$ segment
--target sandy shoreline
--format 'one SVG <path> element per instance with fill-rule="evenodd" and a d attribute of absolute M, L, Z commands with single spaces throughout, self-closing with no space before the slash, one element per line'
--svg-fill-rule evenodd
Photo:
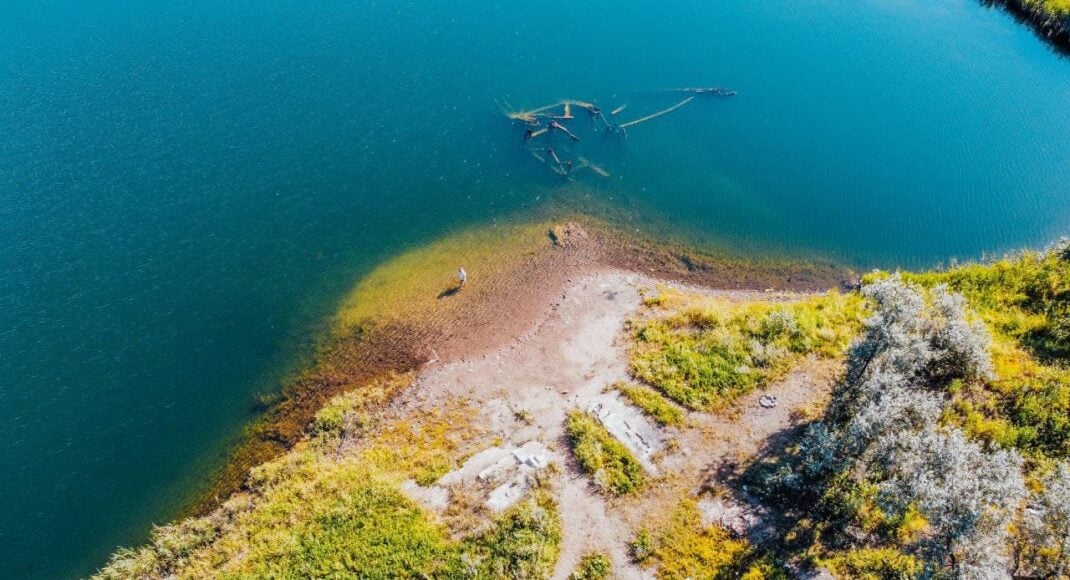
<path fill-rule="evenodd" d="M 394 303 L 403 307 L 384 306 L 382 317 L 365 321 L 329 339 L 310 367 L 287 381 L 280 398 L 248 432 L 248 436 L 224 471 L 218 474 L 190 510 L 190 514 L 207 513 L 241 485 L 249 468 L 278 456 L 303 437 L 309 420 L 329 398 L 390 372 L 409 372 L 428 364 L 464 363 L 521 344 L 561 306 L 561 301 L 578 280 L 608 276 L 615 280 L 622 276 L 640 279 L 650 288 L 660 281 L 683 284 L 694 289 L 742 291 L 764 294 L 769 290 L 821 291 L 854 283 L 852 272 L 834 265 L 803 262 L 766 262 L 710 256 L 692 249 L 658 245 L 583 219 L 538 225 L 527 243 L 512 253 L 500 248 L 481 248 L 487 266 L 474 270 L 462 256 L 447 255 L 437 287 L 432 283 L 401 294 Z M 458 292 L 449 282 L 455 262 L 462 262 L 469 268 L 470 282 Z"/>

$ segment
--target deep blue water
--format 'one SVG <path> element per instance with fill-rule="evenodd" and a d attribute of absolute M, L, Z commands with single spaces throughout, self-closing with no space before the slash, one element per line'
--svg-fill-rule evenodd
<path fill-rule="evenodd" d="M 0 470 L 0 576 L 50 577 L 88 573 L 118 545 L 142 542 L 152 522 L 166 522 L 224 457 L 247 420 L 254 394 L 270 389 L 347 287 L 381 259 L 458 227 L 590 201 L 642 226 L 744 251 L 819 255 L 866 267 L 920 266 L 1047 242 L 1070 231 L 1070 61 L 1055 55 L 1009 17 L 968 0 L 747 1 L 421 3 L 252 1 L 204 2 L 6 0 L 0 4 Z M 606 108 L 628 104 L 623 121 L 671 104 L 675 99 L 654 89 L 716 83 L 741 90 L 738 99 L 697 101 L 668 116 L 634 128 L 627 143 L 591 143 L 586 151 L 613 174 L 609 180 L 586 174 L 566 186 L 523 151 L 518 131 L 500 116 L 502 105 L 537 106 L 563 97 L 596 100 Z"/>

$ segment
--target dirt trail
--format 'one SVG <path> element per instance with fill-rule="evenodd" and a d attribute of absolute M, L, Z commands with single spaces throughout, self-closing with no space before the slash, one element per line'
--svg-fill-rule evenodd
<path fill-rule="evenodd" d="M 639 286 L 653 287 L 652 281 L 632 274 L 609 272 L 585 276 L 570 283 L 564 293 L 550 305 L 544 318 L 508 346 L 453 363 L 428 365 L 408 393 L 406 405 L 418 410 L 444 406 L 455 397 L 467 398 L 481 413 L 475 421 L 500 437 L 504 445 L 519 445 L 537 439 L 562 456 L 567 455 L 563 426 L 567 410 L 587 407 L 600 397 L 605 386 L 627 378 L 625 346 L 620 336 L 625 321 L 639 305 Z M 568 468 L 558 488 L 564 535 L 563 548 L 555 577 L 567 577 L 585 552 L 602 549 L 613 556 L 616 575 L 623 577 L 642 577 L 641 571 L 628 561 L 625 546 L 631 538 L 630 528 L 617 518 L 579 472 Z"/>
<path fill-rule="evenodd" d="M 751 457 L 774 436 L 792 426 L 792 411 L 825 395 L 835 373 L 835 364 L 810 360 L 781 381 L 742 400 L 735 416 L 690 413 L 690 428 L 663 430 L 666 437 L 675 439 L 679 449 L 659 460 L 660 475 L 640 496 L 608 500 L 597 492 L 570 458 L 563 427 L 568 409 L 591 409 L 615 394 L 604 391 L 609 384 L 628 379 L 626 321 L 640 313 L 640 288 L 654 288 L 659 282 L 633 273 L 605 269 L 568 281 L 563 292 L 543 307 L 543 314 L 528 330 L 507 345 L 450 362 L 427 363 L 412 386 L 393 406 L 399 415 L 445 407 L 459 398 L 466 399 L 479 415 L 472 420 L 493 437 L 499 447 L 518 447 L 535 440 L 544 444 L 563 466 L 563 474 L 555 480 L 564 536 L 554 578 L 567 578 L 583 555 L 591 551 L 605 551 L 613 560 L 615 578 L 649 578 L 652 572 L 639 568 L 630 561 L 628 546 L 638 529 L 669 513 L 681 498 L 699 493 L 718 466 Z M 715 292 L 730 299 L 751 300 L 772 295 L 752 292 Z M 774 409 L 764 409 L 756 403 L 762 394 L 776 394 L 780 404 Z"/>

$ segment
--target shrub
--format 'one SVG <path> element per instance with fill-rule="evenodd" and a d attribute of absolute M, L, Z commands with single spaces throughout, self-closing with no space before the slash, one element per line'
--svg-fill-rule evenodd
<path fill-rule="evenodd" d="M 984 264 L 967 264 L 940 271 L 902 274 L 902 281 L 933 289 L 935 305 L 940 308 L 962 311 L 951 293 L 960 294 L 986 325 L 991 335 L 992 366 L 988 369 L 974 364 L 985 340 L 977 322 L 948 316 L 951 321 L 938 341 L 954 347 L 935 366 L 936 374 L 954 372 L 979 379 L 954 395 L 949 418 L 973 436 L 1001 446 L 1019 449 L 1037 462 L 1070 457 L 1070 374 L 1065 368 L 1070 357 L 1070 258 L 1065 241 L 1045 252 L 1023 252 Z M 887 275 L 874 273 L 866 278 L 872 281 Z"/>
<path fill-rule="evenodd" d="M 641 529 L 638 533 L 635 538 L 630 544 L 630 550 L 633 560 L 639 564 L 643 564 L 652 556 L 654 548 L 654 541 L 649 531 L 645 529 Z"/>
<path fill-rule="evenodd" d="M 922 573 L 923 567 L 914 557 L 892 548 L 859 548 L 827 558 L 819 559 L 818 563 L 839 577 L 863 580 L 901 579 L 905 580 L 916 578 Z"/>
<path fill-rule="evenodd" d="M 820 499 L 819 509 L 809 514 L 821 520 L 813 528 L 833 545 L 860 542 L 879 551 L 837 556 L 833 564 L 852 571 L 849 576 L 868 574 L 881 567 L 924 564 L 928 573 L 986 577 L 1007 575 L 1008 522 L 1012 520 L 1025 493 L 1021 457 L 1010 451 L 987 452 L 958 429 L 940 425 L 948 397 L 958 397 L 992 375 L 987 336 L 970 318 L 964 301 L 941 287 L 933 291 L 931 305 L 924 290 L 892 275 L 862 289 L 875 305 L 862 339 L 853 347 L 850 368 L 825 420 L 810 426 L 785 460 L 765 478 L 767 491 L 791 492 L 773 497 Z M 912 563 L 897 556 L 905 548 L 917 548 L 920 559 Z"/>
<path fill-rule="evenodd" d="M 881 484 L 882 495 L 888 506 L 901 512 L 916 507 L 928 523 L 928 533 L 924 546 L 936 565 L 950 569 L 953 574 L 970 576 L 1006 573 L 1008 566 L 1005 548 L 1010 535 L 1008 526 L 1025 495 L 1025 485 L 1021 474 L 1022 460 L 1017 454 L 1009 451 L 987 453 L 956 429 L 945 430 L 930 427 L 920 431 L 908 431 L 887 436 L 877 444 L 882 448 L 878 461 L 887 476 Z"/>
<path fill-rule="evenodd" d="M 948 286 L 941 284 L 932 291 L 934 307 L 940 317 L 932 337 L 933 350 L 937 353 L 934 359 L 931 371 L 933 375 L 939 378 L 957 378 L 969 381 L 993 378 L 993 366 L 988 353 L 991 338 L 984 324 L 979 321 L 967 320 L 966 300 L 961 295 L 948 292 Z"/>
<path fill-rule="evenodd" d="M 618 441 L 590 414 L 579 410 L 575 410 L 568 413 L 566 421 L 566 432 L 574 453 L 581 466 L 592 476 L 594 482 L 604 491 L 618 495 L 623 495 L 635 492 L 643 487 L 645 480 L 642 466 L 626 447 Z"/>
<path fill-rule="evenodd" d="M 533 496 L 519 503 L 498 519 L 494 528 L 485 534 L 467 542 L 462 548 L 463 560 L 468 561 L 468 572 L 477 577 L 498 578 L 550 578 L 559 554 L 562 532 L 556 502 L 546 490 L 538 489 Z"/>
<path fill-rule="evenodd" d="M 576 569 L 569 577 L 570 580 L 601 580 L 609 577 L 612 570 L 612 563 L 610 559 L 606 554 L 599 552 L 584 555 Z"/>
<path fill-rule="evenodd" d="M 642 560 L 646 565 L 657 564 L 657 578 L 783 578 L 784 574 L 780 568 L 751 547 L 747 541 L 730 537 L 727 531 L 718 526 L 704 526 L 695 500 L 685 499 L 676 508 L 654 542 L 648 534 L 643 543 L 652 546 L 647 557 Z"/>

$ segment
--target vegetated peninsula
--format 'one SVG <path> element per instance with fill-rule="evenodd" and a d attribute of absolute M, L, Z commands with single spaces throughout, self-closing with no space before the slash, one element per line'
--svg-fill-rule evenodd
<path fill-rule="evenodd" d="M 274 456 L 248 471 L 240 487 L 206 514 L 157 528 L 145 546 L 119 550 L 99 572 L 101 578 L 215 577 L 738 578 L 838 577 L 859 578 L 1065 576 L 1070 562 L 1070 322 L 1070 248 L 1065 246 L 922 274 L 874 272 L 858 281 L 831 265 L 749 261 L 650 244 L 586 220 L 470 230 L 400 256 L 376 270 L 345 300 L 313 366 L 290 382 L 281 400 L 254 434 L 278 433 Z M 462 288 L 448 282 L 458 263 L 471 277 Z"/>
<path fill-rule="evenodd" d="M 982 0 L 986 3 L 996 3 L 1006 6 L 1014 15 L 1030 24 L 1040 36 L 1061 50 L 1070 50 L 1070 1 L 1066 0 L 993 0 Z"/>

